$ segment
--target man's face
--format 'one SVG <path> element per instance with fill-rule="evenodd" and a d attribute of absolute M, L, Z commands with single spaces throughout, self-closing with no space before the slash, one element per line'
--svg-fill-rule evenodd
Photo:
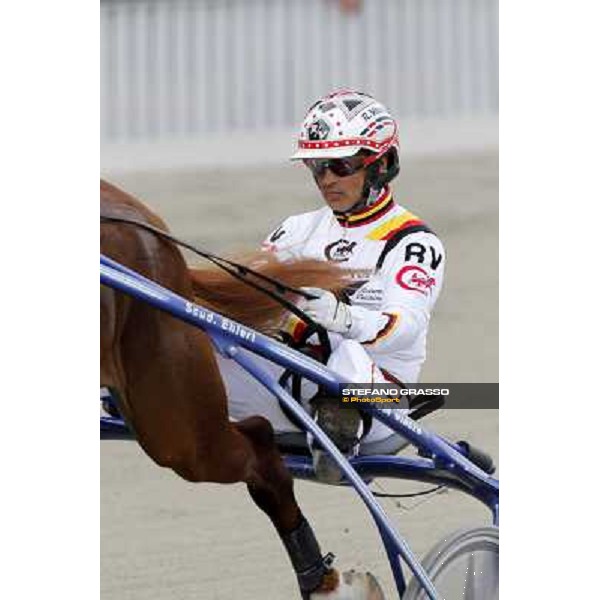
<path fill-rule="evenodd" d="M 352 175 L 342 176 L 337 176 L 329 167 L 322 172 L 313 172 L 313 176 L 318 187 L 326 203 L 336 212 L 344 212 L 352 208 L 361 198 L 366 176 L 366 170 L 362 168 Z M 356 161 L 358 167 L 361 163 L 361 158 L 357 156 Z"/>

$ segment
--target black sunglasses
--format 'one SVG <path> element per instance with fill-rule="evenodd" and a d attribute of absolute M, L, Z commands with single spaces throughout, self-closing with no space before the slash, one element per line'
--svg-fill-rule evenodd
<path fill-rule="evenodd" d="M 364 159 L 357 160 L 357 157 L 348 157 L 346 158 L 322 159 L 304 159 L 303 162 L 310 170 L 314 176 L 319 178 L 323 176 L 328 168 L 335 175 L 339 177 L 346 177 L 355 174 L 366 166 Z"/>

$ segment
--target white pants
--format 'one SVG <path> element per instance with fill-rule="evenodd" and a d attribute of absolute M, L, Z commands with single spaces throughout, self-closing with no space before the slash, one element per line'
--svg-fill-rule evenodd
<path fill-rule="evenodd" d="M 230 418 L 237 421 L 255 415 L 261 415 L 268 419 L 277 433 L 300 431 L 286 416 L 281 409 L 278 401 L 269 391 L 232 360 L 227 359 L 216 353 L 218 363 L 227 391 Z M 363 383 L 382 383 L 386 381 L 379 369 L 373 362 L 360 343 L 354 340 L 347 340 L 337 336 L 339 339 L 332 339 L 333 350 L 327 365 L 331 369 L 344 377 L 348 382 Z M 372 426 L 363 443 L 377 442 L 387 438 L 395 433 L 374 418 Z M 254 359 L 265 369 L 278 378 L 283 372 L 282 368 L 254 354 Z M 316 392 L 316 386 L 310 382 L 304 382 L 302 392 L 303 399 L 310 399 Z M 388 409 L 390 415 L 406 414 L 406 409 Z"/>

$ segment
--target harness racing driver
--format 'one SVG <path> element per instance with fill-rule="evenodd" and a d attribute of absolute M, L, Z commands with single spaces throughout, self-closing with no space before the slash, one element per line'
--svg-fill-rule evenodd
<path fill-rule="evenodd" d="M 302 125 L 293 160 L 301 160 L 310 171 L 326 205 L 318 210 L 289 217 L 264 240 L 263 248 L 276 254 L 283 261 L 306 258 L 338 262 L 357 276 L 342 300 L 326 289 L 304 288 L 318 298 L 303 302 L 304 312 L 330 332 L 332 352 L 327 365 L 351 383 L 416 383 L 425 358 L 426 338 L 431 313 L 442 286 L 445 261 L 444 249 L 438 237 L 416 216 L 394 201 L 389 184 L 399 172 L 399 148 L 397 123 L 383 105 L 367 94 L 341 89 L 330 94 L 312 104 Z M 317 396 L 310 401 L 317 422 L 343 453 L 351 457 L 368 445 L 377 453 L 395 453 L 406 441 L 374 419 L 368 431 L 357 409 L 340 408 L 339 399 Z M 297 430 L 270 397 L 262 400 L 253 394 L 252 415 L 258 410 L 271 420 L 276 432 Z M 339 481 L 341 474 L 325 452 L 318 448 L 308 436 L 317 478 L 333 483 Z M 293 316 L 286 329 L 295 338 L 301 333 L 302 325 Z M 232 414 L 241 417 L 245 407 L 233 400 Z M 228 388 L 232 383 L 232 373 L 224 373 Z M 221 371 L 229 369 L 221 360 Z M 399 414 L 399 408 L 389 414 Z"/>

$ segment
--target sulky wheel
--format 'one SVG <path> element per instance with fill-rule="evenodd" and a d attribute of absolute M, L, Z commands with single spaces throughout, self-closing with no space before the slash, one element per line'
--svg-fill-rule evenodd
<path fill-rule="evenodd" d="M 480 527 L 456 532 L 437 544 L 425 557 L 422 563 L 425 570 L 429 575 L 441 600 L 497 600 L 499 596 L 499 535 L 497 527 Z M 401 600 L 428 600 L 426 595 L 418 582 L 413 578 Z"/>

